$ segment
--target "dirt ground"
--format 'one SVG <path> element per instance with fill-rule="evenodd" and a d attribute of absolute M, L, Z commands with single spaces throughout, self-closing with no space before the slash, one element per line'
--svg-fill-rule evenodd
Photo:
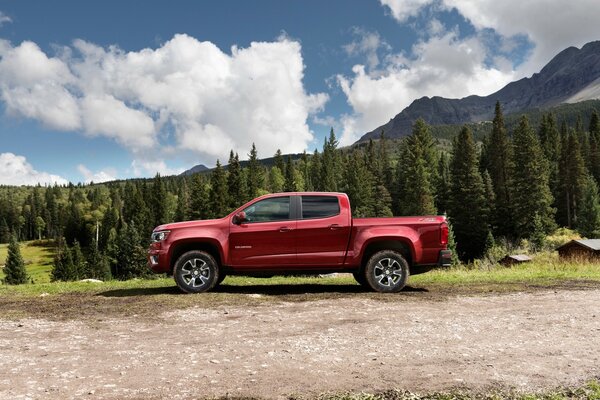
<path fill-rule="evenodd" d="M 532 391 L 579 383 L 600 376 L 600 288 L 583 290 L 555 289 L 505 294 L 481 294 L 433 299 L 416 294 L 388 299 L 353 297 L 295 302 L 268 302 L 250 306 L 236 305 L 198 306 L 148 315 L 112 316 L 103 319 L 59 320 L 26 318 L 18 319 L 0 319 L 0 399 L 38 398 L 43 399 L 88 398 L 101 399 L 162 398 L 185 399 L 202 397 L 243 396 L 282 398 L 292 395 L 310 396 L 325 392 L 348 391 L 376 391 L 396 388 L 424 392 L 465 388 L 477 391 L 492 388 Z M 251 300 L 261 294 L 238 294 Z"/>

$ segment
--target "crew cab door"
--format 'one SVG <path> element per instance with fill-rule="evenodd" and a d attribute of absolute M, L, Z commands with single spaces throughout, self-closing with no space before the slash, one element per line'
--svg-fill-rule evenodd
<path fill-rule="evenodd" d="M 278 197 L 272 197 L 257 201 L 244 209 L 247 220 L 239 224 L 232 224 L 230 229 L 229 244 L 230 263 L 232 267 L 240 267 L 240 269 L 251 269 L 255 267 L 277 267 L 296 264 L 296 222 L 293 217 L 295 208 L 292 203 L 291 196 L 282 196 Z"/>
<path fill-rule="evenodd" d="M 350 234 L 351 226 L 349 204 L 340 205 L 340 196 L 330 195 L 303 195 L 297 197 L 300 218 L 297 223 L 297 261 L 299 265 L 308 266 L 342 266 L 346 252 Z"/>

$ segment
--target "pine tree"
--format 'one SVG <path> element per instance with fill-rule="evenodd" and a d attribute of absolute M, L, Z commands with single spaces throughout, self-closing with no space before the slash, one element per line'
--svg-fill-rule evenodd
<path fill-rule="evenodd" d="M 514 162 L 515 166 L 513 182 L 513 199 L 514 209 L 513 216 L 515 223 L 517 236 L 523 238 L 529 238 L 534 234 L 536 229 L 533 218 L 537 213 L 546 234 L 555 228 L 554 217 L 555 210 L 551 206 L 553 201 L 548 182 L 548 167 L 540 146 L 538 138 L 530 127 L 527 117 L 523 115 L 513 136 L 514 150 Z"/>
<path fill-rule="evenodd" d="M 123 214 L 122 216 L 125 221 L 132 221 L 140 232 L 148 233 L 148 236 L 155 226 L 154 224 L 154 218 L 149 209 L 145 199 L 151 198 L 151 193 L 144 195 L 144 191 L 148 191 L 148 187 L 137 183 L 131 183 L 129 180 L 125 185 L 123 201 Z M 69 241 L 69 237 L 67 237 L 67 241 Z"/>
<path fill-rule="evenodd" d="M 393 185 L 394 173 L 388 151 L 388 146 L 387 139 L 385 135 L 383 129 L 380 134 L 378 153 L 379 159 L 381 182 L 390 193 Z"/>
<path fill-rule="evenodd" d="M 507 135 L 504 123 L 504 119 L 500 103 L 496 102 L 494 122 L 488 148 L 488 167 L 493 189 L 495 196 L 494 213 L 492 219 L 492 224 L 496 236 L 511 237 L 514 233 L 514 224 L 511 207 L 512 203 L 511 186 L 512 188 L 512 176 L 514 168 L 512 147 Z"/>
<path fill-rule="evenodd" d="M 301 174 L 303 183 L 303 191 L 313 191 L 312 185 L 310 181 L 310 163 L 308 154 L 305 149 L 302 155 L 298 166 L 297 171 Z"/>
<path fill-rule="evenodd" d="M 413 133 L 406 139 L 407 143 L 403 150 L 401 164 L 403 168 L 402 172 L 399 178 L 398 186 L 402 188 L 402 192 L 400 202 L 402 206 L 400 212 L 405 215 L 428 215 L 436 213 L 434 198 L 433 182 L 437 179 L 437 157 L 435 152 L 434 143 L 430 133 L 429 128 L 422 119 L 418 119 L 413 126 Z"/>
<path fill-rule="evenodd" d="M 227 177 L 218 159 L 215 169 L 212 171 L 211 180 L 211 184 L 209 198 L 210 209 L 209 210 L 214 218 L 220 218 L 225 216 L 230 210 L 229 203 L 229 196 L 227 188 Z"/>
<path fill-rule="evenodd" d="M 344 168 L 344 181 L 346 185 L 343 190 L 348 194 L 352 208 L 352 212 L 355 217 L 367 217 L 374 216 L 373 192 L 372 191 L 372 178 L 366 166 L 363 158 L 358 151 L 354 151 L 349 157 L 346 168 Z"/>
<path fill-rule="evenodd" d="M 5 278 L 4 279 L 4 283 L 10 285 L 14 285 L 27 283 L 28 277 L 25 267 L 24 261 L 21 254 L 20 247 L 15 235 L 12 235 L 8 248 L 8 252 L 4 269 Z"/>
<path fill-rule="evenodd" d="M 207 184 L 201 174 L 197 173 L 192 176 L 192 182 L 190 204 L 190 218 L 194 220 L 210 218 L 211 214 L 210 211 L 210 196 Z"/>
<path fill-rule="evenodd" d="M 191 211 L 190 208 L 190 198 L 189 191 L 187 183 L 187 179 L 183 178 L 178 190 L 177 203 L 175 214 L 175 221 L 185 221 L 189 219 Z"/>
<path fill-rule="evenodd" d="M 333 129 L 332 127 L 329 137 L 325 139 L 323 149 L 321 164 L 321 172 L 320 176 L 321 186 L 320 190 L 331 192 L 336 192 L 338 189 L 338 184 L 341 179 L 341 174 L 339 158 L 339 153 L 337 149 L 338 143 Z"/>
<path fill-rule="evenodd" d="M 486 205 L 488 210 L 489 216 L 494 215 L 495 209 L 495 194 L 493 190 L 493 186 L 489 172 L 485 169 L 482 174 L 482 179 L 483 181 Z M 491 232 L 489 233 L 493 236 Z"/>
<path fill-rule="evenodd" d="M 157 173 L 153 181 L 152 187 L 151 196 L 149 200 L 149 204 L 151 209 L 152 219 L 152 225 L 157 226 L 163 224 L 167 222 L 167 192 L 164 185 L 163 181 L 159 173 Z"/>
<path fill-rule="evenodd" d="M 234 156 L 233 149 L 230 153 L 227 182 L 229 194 L 229 209 L 235 209 L 243 204 L 246 199 L 246 185 L 245 178 L 239 161 L 239 157 L 236 152 Z"/>
<path fill-rule="evenodd" d="M 149 271 L 146 265 L 146 251 L 144 247 L 140 245 L 141 241 L 139 234 L 133 223 L 123 225 L 118 236 L 117 265 L 115 273 L 115 277 L 123 280 L 147 276 L 149 275 Z"/>
<path fill-rule="evenodd" d="M 88 270 L 87 277 L 101 280 L 105 281 L 111 279 L 111 274 L 109 261 L 107 257 L 98 249 L 96 242 L 94 238 L 88 254 L 87 259 Z"/>
<path fill-rule="evenodd" d="M 585 237 L 590 239 L 600 237 L 600 197 L 598 193 L 598 186 L 595 181 L 591 176 L 586 176 L 585 183 L 583 189 L 583 194 L 579 206 L 579 216 L 577 228 L 580 234 Z"/>
<path fill-rule="evenodd" d="M 561 152 L 561 159 L 559 165 L 560 169 L 559 174 L 560 196 L 557 202 L 559 213 L 559 221 L 569 227 L 577 226 L 577 204 L 580 200 L 584 184 L 586 173 L 583 157 L 582 157 L 576 132 L 571 132 L 568 136 Z"/>
<path fill-rule="evenodd" d="M 264 183 L 264 176 L 262 168 L 259 162 L 256 148 L 253 142 L 251 151 L 249 155 L 248 170 L 247 178 L 248 186 L 248 196 L 246 200 L 249 200 L 258 197 L 261 189 Z"/>
<path fill-rule="evenodd" d="M 597 112 L 595 111 L 591 114 L 589 130 L 590 140 L 590 172 L 596 180 L 596 182 L 600 182 L 600 118 Z"/>
<path fill-rule="evenodd" d="M 533 231 L 530 236 L 530 240 L 533 247 L 534 251 L 541 251 L 543 248 L 546 241 L 546 231 L 542 219 L 538 213 L 537 213 L 532 217 Z"/>
<path fill-rule="evenodd" d="M 452 251 L 451 261 L 451 265 L 453 266 L 457 266 L 460 264 L 460 260 L 458 256 L 457 245 L 454 232 L 453 226 L 449 218 L 446 220 L 448 227 L 448 249 Z"/>
<path fill-rule="evenodd" d="M 274 165 L 279 168 L 279 169 L 281 172 L 285 171 L 285 163 L 283 158 L 282 153 L 280 149 L 277 149 L 277 150 L 274 156 Z"/>
<path fill-rule="evenodd" d="M 462 260 L 470 260 L 482 256 L 485 250 L 485 244 L 489 228 L 488 224 L 489 210 L 485 197 L 485 189 L 483 180 L 479 171 L 479 161 L 476 144 L 469 128 L 463 127 L 460 133 L 453 143 L 453 154 L 450 165 L 451 179 L 451 193 L 449 214 L 452 220 L 457 243 L 457 249 L 459 256 Z"/>
<path fill-rule="evenodd" d="M 311 190 L 318 191 L 322 191 L 323 187 L 321 179 L 321 156 L 316 148 L 310 160 L 310 184 Z"/>
<path fill-rule="evenodd" d="M 73 245 L 71 249 L 71 253 L 73 262 L 74 280 L 78 280 L 88 277 L 87 268 L 87 263 L 82 253 L 81 247 L 78 241 L 76 240 Z"/>
<path fill-rule="evenodd" d="M 385 147 L 385 138 L 382 132 L 378 149 L 376 150 L 372 138 L 368 143 L 366 155 L 366 162 L 370 175 L 369 179 L 372 185 L 373 201 L 373 217 L 388 217 L 393 215 L 391 209 L 392 199 L 389 191 L 386 186 L 386 172 L 389 168 L 389 161 Z"/>
<path fill-rule="evenodd" d="M 67 245 L 65 239 L 61 237 L 57 242 L 53 266 L 51 274 L 51 281 L 72 281 L 76 279 L 76 273 L 71 251 Z"/>
<path fill-rule="evenodd" d="M 285 167 L 285 173 L 284 192 L 293 192 L 298 191 L 296 181 L 296 172 L 292 161 L 291 156 L 288 155 Z"/>
<path fill-rule="evenodd" d="M 439 214 L 440 213 L 446 213 L 448 209 L 450 193 L 450 179 L 449 162 L 446 153 L 441 153 L 438 163 L 437 176 L 437 182 L 435 183 L 436 191 L 435 206 Z"/>

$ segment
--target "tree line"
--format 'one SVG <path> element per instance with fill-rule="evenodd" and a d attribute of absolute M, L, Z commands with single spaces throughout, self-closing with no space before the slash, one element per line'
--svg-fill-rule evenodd
<path fill-rule="evenodd" d="M 239 155 L 231 150 L 226 168 L 218 161 L 213 171 L 185 176 L 161 177 L 96 184 L 43 187 L 0 187 L 0 242 L 8 242 L 13 235 L 20 240 L 54 239 L 57 248 L 52 277 L 56 280 L 114 277 L 124 279 L 147 274 L 145 252 L 151 231 L 155 226 L 174 221 L 222 217 L 249 200 L 265 193 L 289 191 L 345 191 L 350 198 L 354 217 L 379 217 L 413 215 L 446 214 L 450 220 L 459 257 L 465 261 L 481 257 L 496 239 L 505 238 L 512 241 L 526 239 L 538 244 L 559 225 L 577 229 L 586 237 L 597 237 L 600 233 L 600 209 L 597 186 L 600 179 L 600 117 L 593 111 L 586 127 L 581 117 L 571 126 L 564 120 L 559 124 L 552 113 L 543 114 L 539 126 L 533 128 L 525 115 L 510 133 L 505 126 L 501 105 L 497 102 L 491 131 L 477 143 L 467 125 L 453 139 L 451 149 L 443 150 L 423 120 L 415 121 L 411 134 L 402 140 L 391 142 L 382 132 L 379 139 L 360 146 L 340 149 L 333 128 L 320 151 L 305 153 L 296 161 L 277 150 L 272 167 L 262 165 L 254 144 L 243 167 Z"/>

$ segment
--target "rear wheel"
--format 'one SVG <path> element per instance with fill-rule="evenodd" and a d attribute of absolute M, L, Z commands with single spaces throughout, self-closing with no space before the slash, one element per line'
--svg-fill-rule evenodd
<path fill-rule="evenodd" d="M 369 287 L 376 291 L 389 293 L 401 291 L 406 284 L 409 274 L 409 267 L 407 262 L 401 254 L 395 251 L 389 250 L 384 250 L 376 253 L 370 258 L 365 269 L 365 277 Z"/>
<path fill-rule="evenodd" d="M 207 291 L 211 289 L 216 285 L 219 278 L 219 266 L 213 257 L 206 252 L 194 250 L 185 253 L 176 261 L 173 273 L 176 284 L 184 293 L 199 293 Z"/>

